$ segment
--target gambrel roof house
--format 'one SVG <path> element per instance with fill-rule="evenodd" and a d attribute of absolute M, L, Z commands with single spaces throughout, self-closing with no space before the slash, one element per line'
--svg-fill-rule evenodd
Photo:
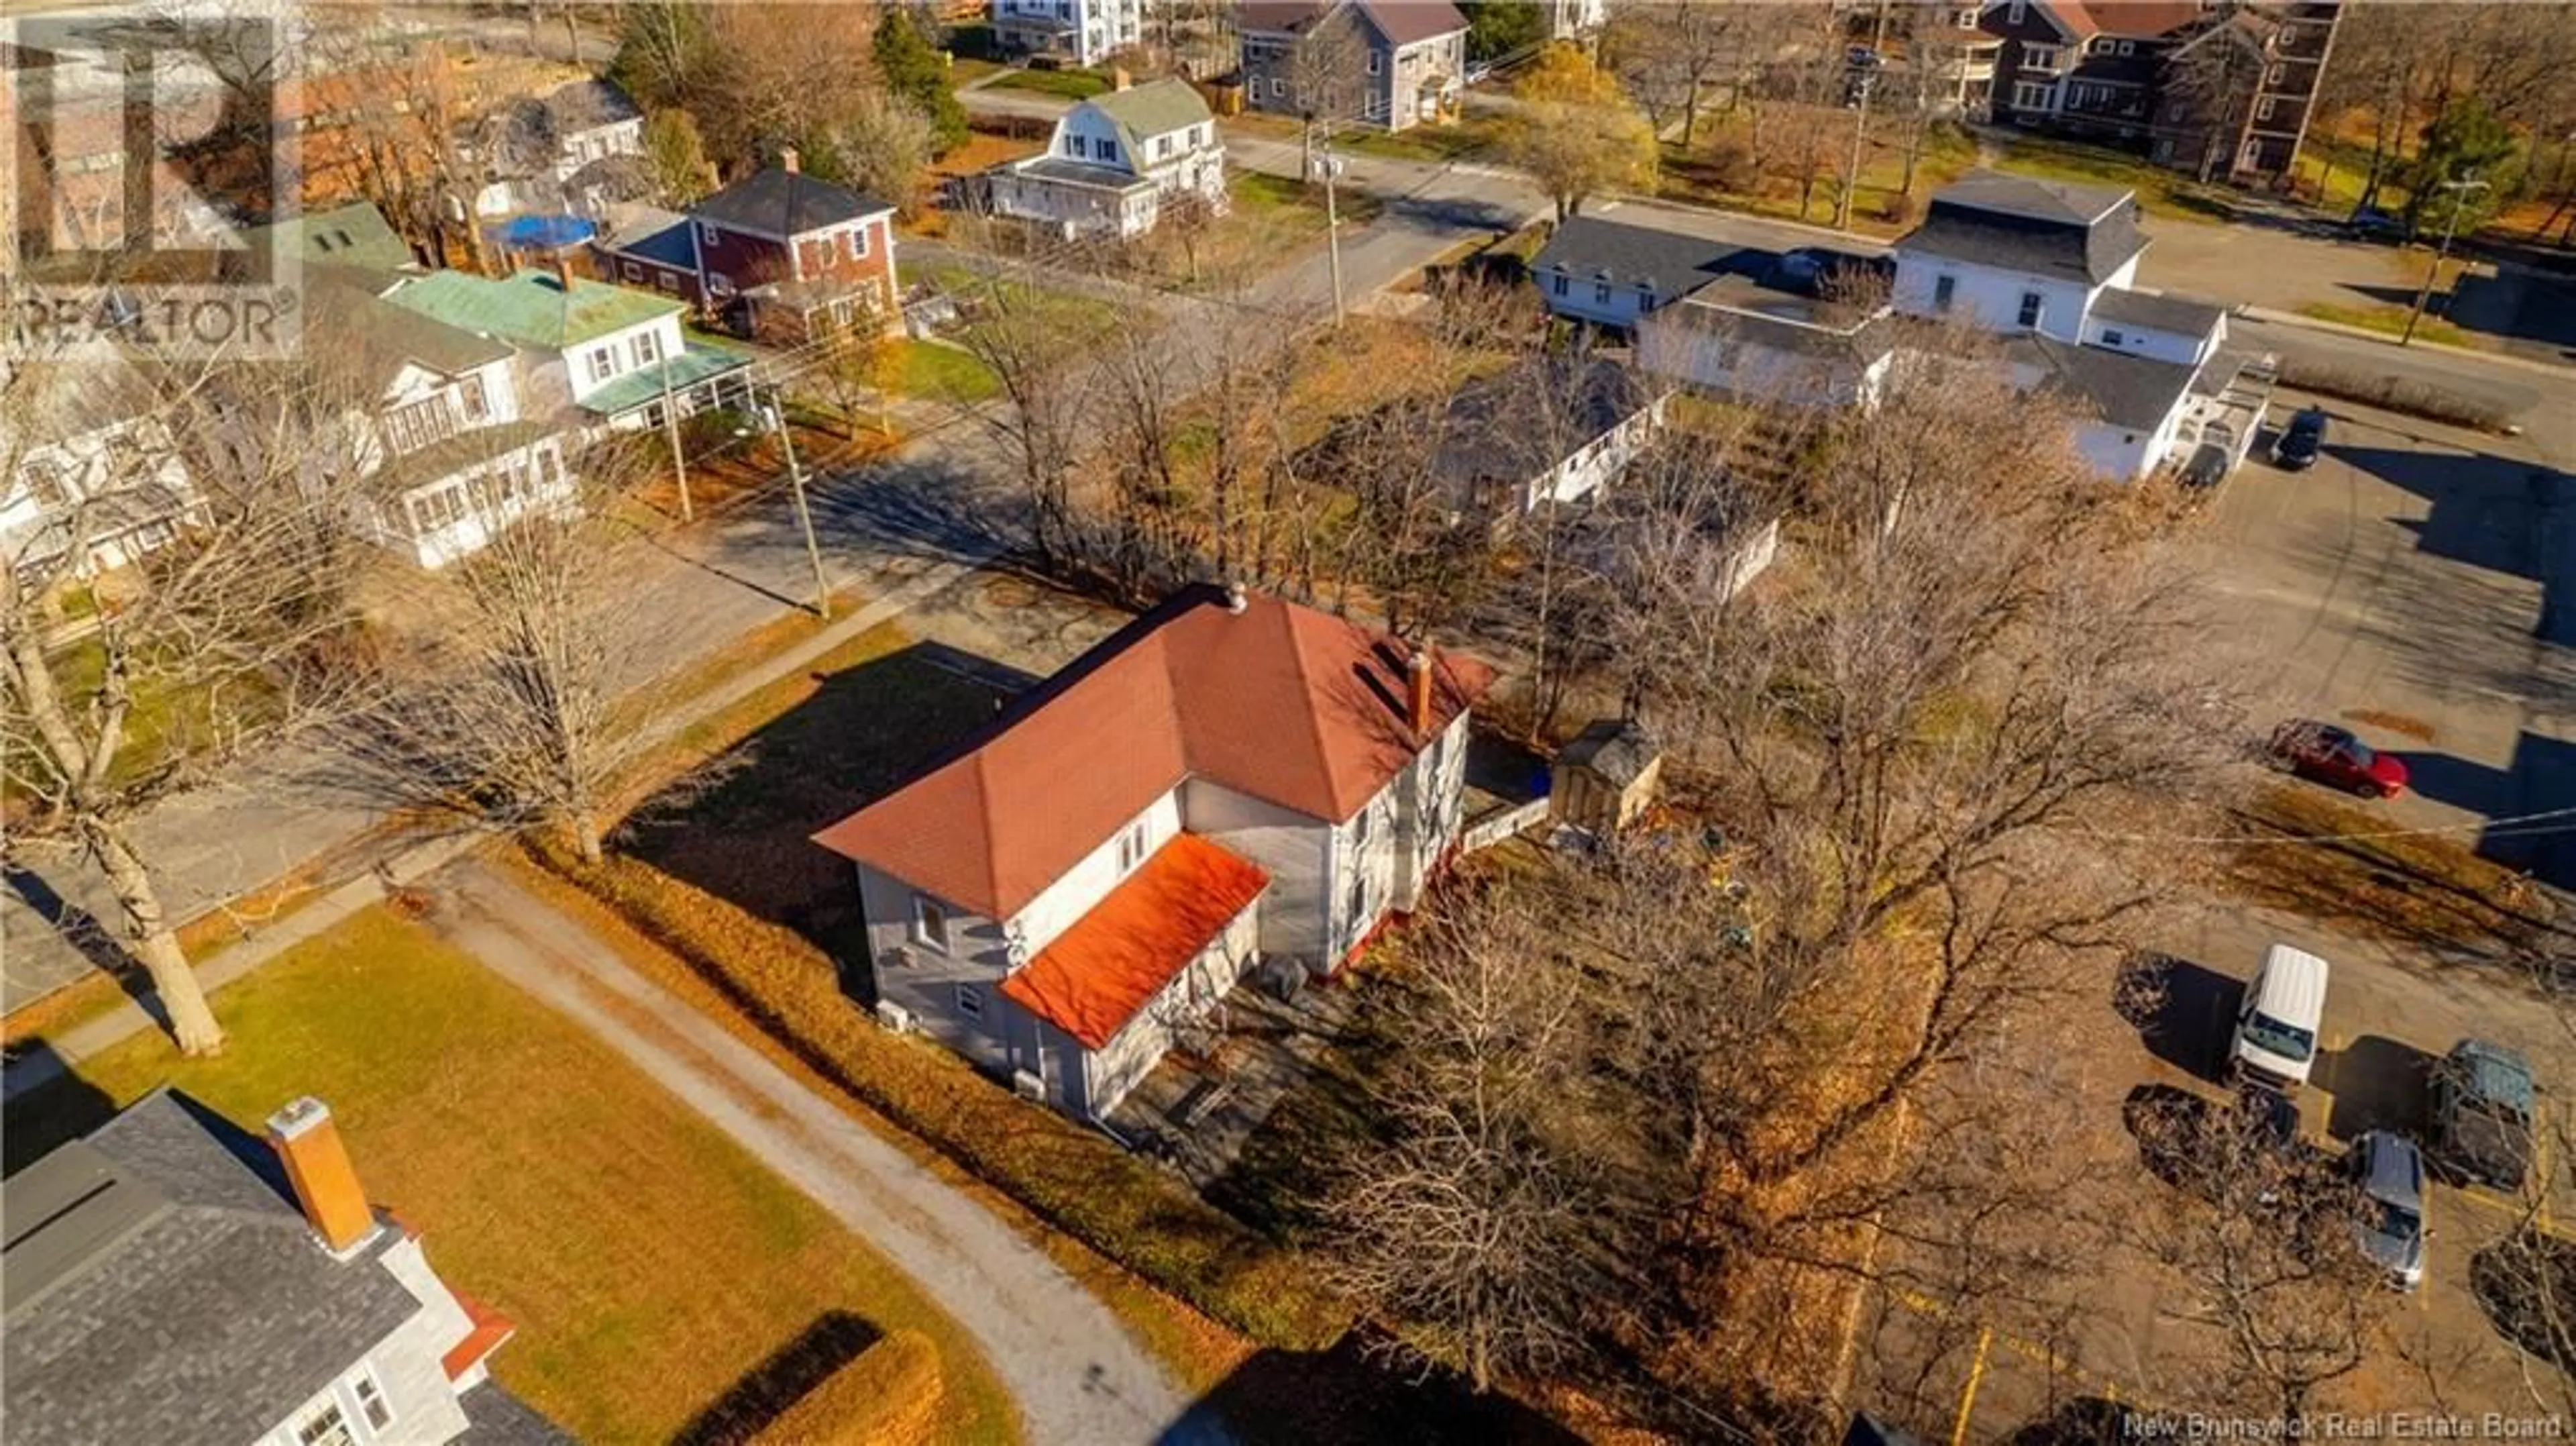
<path fill-rule="evenodd" d="M 1391 913 L 1407 910 L 1458 836 L 1468 707 L 1493 675 L 1469 657 L 1422 655 L 1352 622 L 1274 598 L 1197 586 L 1176 595 L 1011 704 L 991 725 L 900 789 L 815 835 L 816 842 L 856 864 L 881 1018 L 923 1031 L 1047 1101 L 1079 1114 L 1103 1115 L 1167 1049 L 1182 1020 L 1204 1011 L 1262 960 L 1329 971 Z"/>
<path fill-rule="evenodd" d="M 487 1357 L 512 1335 L 510 1322 L 450 1288 L 429 1264 L 413 1230 L 367 1201 L 329 1111 L 308 1097 L 272 1117 L 265 1145 L 191 1097 L 166 1089 L 147 1096 L 83 1139 L 61 1146 L 0 1185 L 0 1215 L 5 1215 L 5 1421 L 16 1446 L 86 1446 L 99 1442 L 201 1442 L 216 1446 L 310 1446 L 320 1442 L 557 1443 L 571 1440 L 487 1378 Z"/>
<path fill-rule="evenodd" d="M 1189 197 L 1213 212 L 1227 207 L 1223 143 L 1204 100 L 1187 82 L 1173 77 L 1127 88 L 1122 72 L 1120 89 L 1080 102 L 1058 120 L 1045 152 L 996 167 L 982 178 L 995 213 L 1055 227 L 1062 235 L 1103 234 L 1130 239 L 1154 229 L 1168 200 Z"/>

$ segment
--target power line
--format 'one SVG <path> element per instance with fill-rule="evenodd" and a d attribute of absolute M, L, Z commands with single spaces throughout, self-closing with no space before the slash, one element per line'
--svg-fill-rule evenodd
<path fill-rule="evenodd" d="M 2501 837 L 2531 837 L 2576 831 L 2576 821 L 2552 824 L 2545 821 L 2563 819 L 2576 820 L 2576 806 L 2460 824 L 2390 830 L 2328 834 L 2275 834 L 2191 835 L 2107 832 L 2078 828 L 2063 830 L 2101 841 L 2194 845 L 2303 846 L 2377 841 L 2476 832 L 2491 833 Z"/>

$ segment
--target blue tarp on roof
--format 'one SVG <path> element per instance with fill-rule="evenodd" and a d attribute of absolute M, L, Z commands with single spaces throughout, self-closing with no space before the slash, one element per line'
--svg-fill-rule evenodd
<path fill-rule="evenodd" d="M 586 241 L 596 234 L 595 224 L 580 217 L 567 215 L 531 215 L 516 217 L 493 228 L 493 234 L 503 246 L 517 250 L 555 249 Z"/>

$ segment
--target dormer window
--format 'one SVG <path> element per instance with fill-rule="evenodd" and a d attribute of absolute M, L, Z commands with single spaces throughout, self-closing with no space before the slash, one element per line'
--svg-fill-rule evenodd
<path fill-rule="evenodd" d="M 1078 159 L 1087 158 L 1087 145 L 1086 138 L 1078 134 L 1069 134 L 1066 139 L 1066 148 L 1069 155 Z"/>

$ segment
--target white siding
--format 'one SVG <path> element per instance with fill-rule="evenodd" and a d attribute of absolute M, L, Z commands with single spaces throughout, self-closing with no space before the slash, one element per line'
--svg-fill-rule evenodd
<path fill-rule="evenodd" d="M 902 1005 L 915 1016 L 923 1033 L 990 1072 L 1001 1074 L 1012 1068 L 1012 1041 L 1005 1015 L 1011 1008 L 998 989 L 1010 966 L 1001 927 L 992 920 L 940 901 L 947 912 L 949 947 L 944 952 L 913 938 L 914 900 L 919 892 L 894 876 L 856 865 L 879 999 Z M 962 987 L 978 990 L 984 1003 L 980 1018 L 961 1013 L 957 990 Z"/>
<path fill-rule="evenodd" d="M 1170 1051 L 1181 1023 L 1210 1009 L 1248 973 L 1261 956 L 1257 947 L 1259 902 L 1232 923 L 1099 1051 L 1086 1054 L 1079 1098 L 1066 1099 L 1067 1108 L 1093 1116 L 1104 1115 Z"/>
<path fill-rule="evenodd" d="M 2022 299 L 2026 293 L 2039 293 L 2043 302 L 2038 332 L 2067 342 L 2079 339 L 2095 288 L 2083 282 L 2041 277 L 1899 250 L 1893 297 L 1897 309 L 1911 315 L 1963 317 L 1981 329 L 2005 333 L 2027 330 L 2018 324 Z M 1951 301 L 1946 313 L 1935 306 L 1940 276 L 1955 278 Z"/>
<path fill-rule="evenodd" d="M 680 317 L 677 312 L 613 332 L 565 349 L 562 357 L 567 368 L 572 401 L 579 403 L 620 376 L 680 355 L 683 339 Z M 650 333 L 654 340 L 653 361 L 639 360 L 635 348 L 636 337 Z M 607 365 L 604 371 L 594 368 L 593 357 L 605 350 Z"/>
<path fill-rule="evenodd" d="M 1296 960 L 1319 968 L 1326 958 L 1325 870 L 1330 830 L 1322 821 L 1245 795 L 1205 779 L 1193 778 L 1183 786 L 1183 808 L 1191 831 L 1262 867 L 1272 880 L 1260 906 L 1259 948 L 1266 957 Z"/>
<path fill-rule="evenodd" d="M 1633 328 L 1648 309 L 1648 294 L 1632 283 L 1620 281 L 1605 282 L 1572 270 L 1555 268 L 1531 273 L 1547 310 L 1558 316 L 1621 329 Z"/>
<path fill-rule="evenodd" d="M 455 1395 L 481 1380 L 480 1371 L 451 1384 L 442 1363 L 445 1352 L 463 1340 L 474 1327 L 451 1291 L 429 1266 L 416 1239 L 404 1239 L 387 1248 L 380 1258 L 384 1266 L 423 1307 L 369 1352 L 364 1362 L 371 1366 L 394 1414 L 389 1429 L 371 1438 L 386 1443 L 441 1443 L 463 1433 L 467 1424 Z M 346 1376 L 342 1380 L 342 1407 L 363 1441 L 370 1439 Z"/>
<path fill-rule="evenodd" d="M 1820 357 L 1752 340 L 1733 325 L 1724 310 L 1687 301 L 1654 313 L 1639 324 L 1637 355 L 1642 368 L 1697 390 L 1742 399 L 1805 406 L 1848 406 L 1861 400 L 1866 372 L 1856 360 Z"/>
<path fill-rule="evenodd" d="M 1131 825 L 1141 824 L 1145 830 L 1144 850 L 1133 859 L 1140 863 L 1182 830 L 1180 792 L 1167 793 L 1071 867 L 1007 922 L 1004 937 L 1018 941 L 1022 963 L 1035 958 L 1046 946 L 1103 900 L 1127 875 L 1119 868 L 1119 840 Z"/>
<path fill-rule="evenodd" d="M 1667 395 L 1657 395 L 1649 405 L 1601 437 L 1589 443 L 1547 473 L 1528 482 L 1519 501 L 1524 512 L 1535 511 L 1548 501 L 1571 502 L 1587 497 L 1617 479 L 1664 425 Z"/>
<path fill-rule="evenodd" d="M 2208 334 L 2200 335 L 2109 321 L 2097 314 L 2089 316 L 2084 331 L 2084 343 L 2130 354 L 2193 366 L 2204 362 L 2223 343 L 2226 333 L 2225 317 L 2221 314 Z"/>

